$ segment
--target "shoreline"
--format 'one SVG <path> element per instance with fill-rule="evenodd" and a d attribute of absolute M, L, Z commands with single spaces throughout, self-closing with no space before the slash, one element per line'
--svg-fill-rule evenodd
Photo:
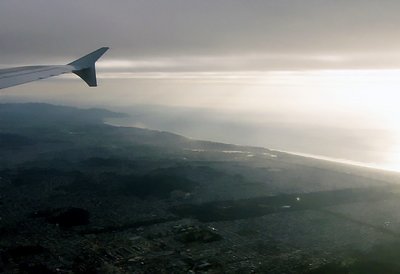
<path fill-rule="evenodd" d="M 222 141 L 210 140 L 201 139 L 189 137 L 183 134 L 171 132 L 171 133 L 183 136 L 183 137 L 193 139 L 204 141 L 217 142 L 221 143 L 234 145 L 238 146 L 257 147 L 263 148 L 272 151 L 289 154 L 291 155 L 303 157 L 312 159 L 325 161 L 360 167 L 385 171 L 397 173 L 400 173 L 400 169 L 397 169 L 383 166 L 378 164 L 368 163 L 339 158 L 332 157 L 301 152 L 292 151 L 288 151 L 280 149 L 268 148 L 268 147 L 252 145 L 242 144 L 238 144 L 226 143 Z M 156 129 L 127 125 L 110 122 L 106 119 L 102 122 L 105 124 L 118 127 L 127 127 L 147 129 L 152 130 L 160 131 L 162 130 Z"/>
<path fill-rule="evenodd" d="M 349 165 L 366 168 L 374 169 L 391 172 L 400 173 L 400 170 L 395 169 L 393 168 L 387 167 L 377 164 L 367 163 L 350 160 L 320 155 L 298 152 L 288 151 L 277 149 L 269 149 L 269 150 L 288 154 L 307 158 L 337 163 Z"/>

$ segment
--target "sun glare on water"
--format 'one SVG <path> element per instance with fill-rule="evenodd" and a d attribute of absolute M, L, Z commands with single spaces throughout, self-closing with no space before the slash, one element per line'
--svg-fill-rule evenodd
<path fill-rule="evenodd" d="M 107 73 L 102 76 L 112 82 L 123 77 L 127 82 L 126 88 L 120 84 L 121 96 L 137 104 L 157 104 L 173 107 L 185 107 L 226 111 L 235 115 L 234 121 L 251 122 L 261 127 L 269 122 L 292 125 L 316 125 L 313 129 L 339 128 L 344 133 L 358 131 L 358 138 L 366 149 L 373 150 L 377 157 L 362 158 L 365 151 L 359 150 L 350 155 L 337 157 L 333 155 L 318 155 L 323 157 L 338 158 L 362 163 L 372 166 L 400 171 L 400 70 L 391 69 L 371 70 L 312 70 L 280 71 L 246 71 L 156 72 Z M 339 136 L 342 140 L 336 144 L 340 150 L 346 145 L 351 150 L 354 142 L 346 142 L 346 136 Z M 292 151 L 307 154 L 317 154 L 300 148 Z M 133 84 L 141 84 L 134 89 L 137 93 L 132 92 Z M 152 90 L 144 93 L 139 90 Z M 259 143 L 258 145 L 268 146 L 268 144 Z M 333 145 L 326 142 L 326 146 Z M 266 132 L 265 139 L 269 137 Z"/>
<path fill-rule="evenodd" d="M 366 164 L 377 167 L 393 170 L 400 171 L 400 70 L 340 70 L 336 71 L 321 71 L 305 72 L 303 75 L 294 77 L 294 81 L 299 80 L 299 85 L 308 89 L 308 93 L 312 95 L 316 108 L 325 109 L 321 112 L 330 113 L 334 116 L 337 115 L 338 120 L 332 119 L 330 122 L 353 129 L 368 130 L 379 132 L 386 132 L 388 139 L 380 139 L 381 135 L 366 135 L 364 139 L 374 143 L 377 153 L 382 154 L 382 158 L 375 161 L 366 161 Z M 361 117 L 352 121 L 351 117 Z M 318 116 L 318 110 L 314 113 Z"/>
<path fill-rule="evenodd" d="M 236 77 L 231 76 L 230 81 L 243 84 L 244 88 L 229 99 L 229 105 L 241 109 L 251 109 L 261 111 L 281 111 L 281 117 L 285 115 L 294 122 L 300 122 L 320 125 L 324 127 L 336 127 L 350 131 L 358 131 L 366 134 L 360 138 L 378 157 L 374 159 L 363 159 L 358 155 L 351 155 L 345 160 L 360 162 L 366 165 L 381 168 L 400 171 L 400 70 L 317 70 L 313 71 L 291 71 L 250 73 Z M 344 146 L 351 146 L 351 142 L 342 144 Z M 319 155 L 330 157 L 332 155 Z M 360 151 L 360 156 L 364 152 Z"/>

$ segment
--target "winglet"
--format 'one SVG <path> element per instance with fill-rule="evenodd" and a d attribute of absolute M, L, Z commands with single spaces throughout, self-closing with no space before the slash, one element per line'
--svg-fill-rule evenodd
<path fill-rule="evenodd" d="M 73 67 L 74 67 L 73 73 L 77 75 L 83 80 L 91 87 L 93 87 L 97 86 L 96 72 L 95 67 L 95 62 L 110 48 L 106 47 L 103 47 L 99 49 L 76 60 L 68 64 L 69 65 Z"/>

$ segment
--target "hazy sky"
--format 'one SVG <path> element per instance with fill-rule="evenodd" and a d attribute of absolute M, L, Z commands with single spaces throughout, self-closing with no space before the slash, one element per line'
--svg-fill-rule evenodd
<path fill-rule="evenodd" d="M 192 137 L 247 144 L 255 144 L 297 151 L 370 162 L 395 161 L 400 169 L 400 111 L 397 104 L 400 100 L 400 0 L 209 0 L 95 0 L 73 1 L 49 0 L 0 0 L 0 67 L 35 64 L 65 64 L 99 47 L 108 46 L 112 49 L 98 62 L 99 88 L 88 88 L 74 76 L 45 80 L 0 91 L 0 102 L 25 101 L 40 101 L 83 106 L 101 106 L 124 109 L 135 114 L 133 124 L 178 132 Z"/>

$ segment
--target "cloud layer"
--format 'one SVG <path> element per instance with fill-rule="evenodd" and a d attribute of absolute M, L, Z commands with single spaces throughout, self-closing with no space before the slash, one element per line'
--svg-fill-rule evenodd
<path fill-rule="evenodd" d="M 209 0 L 130 1 L 126 0 L 113 1 L 104 0 L 66 1 L 38 0 L 33 1 L 15 0 L 1 0 L 0 5 L 0 64 L 28 64 L 32 62 L 65 62 L 100 46 L 110 46 L 112 50 L 107 58 L 121 69 L 126 68 L 147 71 L 184 70 L 239 70 L 290 69 L 400 67 L 400 37 L 398 29 L 400 22 L 399 12 L 400 2 L 388 0 L 379 1 L 369 0 L 313 0 L 303 1 L 281 0 L 254 0 L 250 1 L 230 0 L 213 1 Z"/>

